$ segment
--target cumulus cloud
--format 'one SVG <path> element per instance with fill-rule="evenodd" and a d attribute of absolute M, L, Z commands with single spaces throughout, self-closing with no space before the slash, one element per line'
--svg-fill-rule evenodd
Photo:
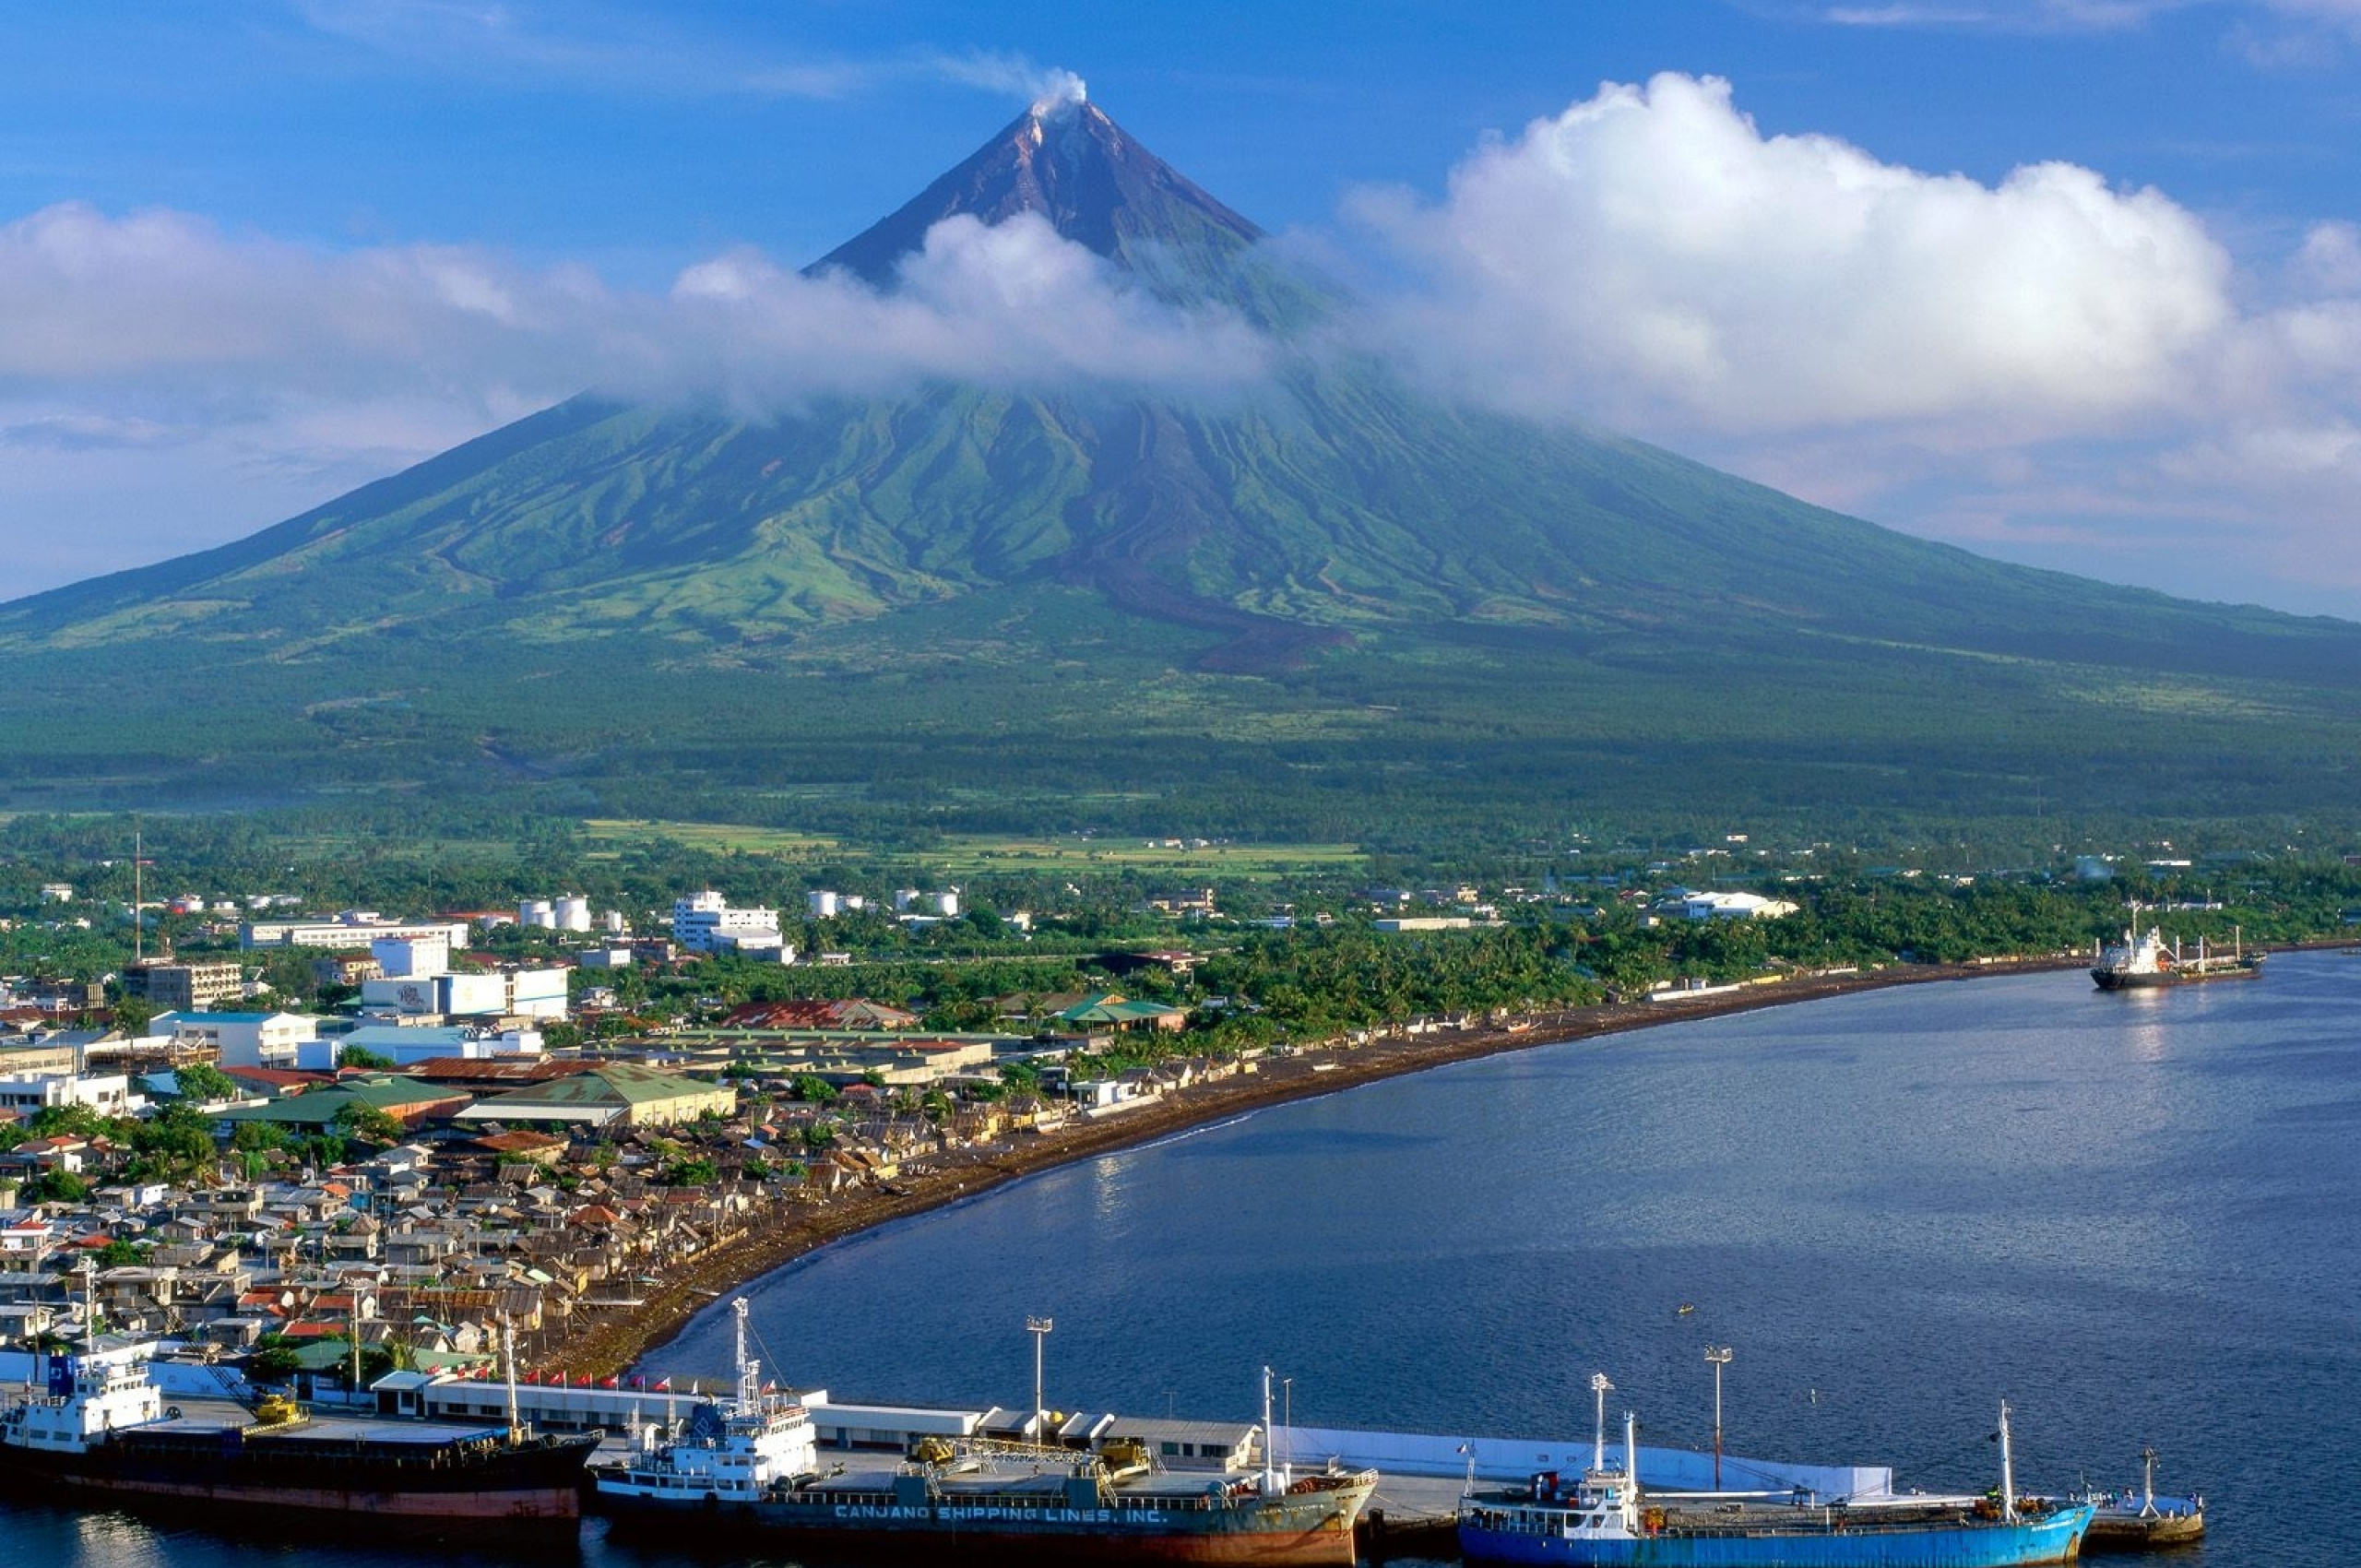
<path fill-rule="evenodd" d="M 2227 593 L 2352 613 L 2361 587 L 2361 547 L 2342 498 L 2361 490 L 2361 453 L 2351 411 L 2361 399 L 2361 231 L 2343 221 L 2316 224 L 2285 257 L 2241 265 L 2194 214 L 2154 189 L 2123 189 L 2073 164 L 2032 164 L 1994 184 L 1901 167 L 1828 136 L 1767 136 L 1737 108 L 1726 82 L 1669 75 L 1598 93 L 1468 154 L 1438 200 L 1363 192 L 1351 211 L 1406 263 L 1407 285 L 1375 311 L 1374 343 L 1453 394 L 1525 415 L 1584 420 L 1650 438 L 1825 504 L 2014 557 L 2210 598 Z M 2211 551 L 2156 551 L 2157 529 L 2218 529 Z"/>
<path fill-rule="evenodd" d="M 1997 186 L 1897 167 L 1826 136 L 1765 136 L 1735 107 L 1726 81 L 1666 75 L 1642 88 L 1618 85 L 1472 155 L 1454 173 L 1440 206 L 1388 196 L 1363 199 L 1358 210 L 1424 268 L 1424 291 L 1396 312 L 1394 328 L 1425 365 L 1459 386 L 1514 408 L 1742 433 L 1860 424 L 1982 423 L 1993 430 L 2099 424 L 2178 399 L 2229 315 L 2229 258 L 2192 216 L 2153 191 L 2116 192 L 2093 172 L 2061 163 L 2022 168 Z"/>
<path fill-rule="evenodd" d="M 1079 381 L 1209 390 L 1251 379 L 1261 371 L 1261 340 L 1233 316 L 1179 309 L 1129 290 L 1102 260 L 1029 214 L 991 229 L 964 217 L 938 224 L 891 293 L 837 276 L 809 279 L 748 252 L 718 256 L 686 268 L 665 294 L 619 292 L 581 268 L 527 269 L 487 251 L 422 245 L 323 254 L 167 211 L 111 217 L 85 205 L 66 203 L 0 227 L 0 306 L 11 327 L 0 341 L 0 392 L 16 396 L 136 386 L 144 396 L 190 398 L 369 396 L 407 389 L 493 401 L 561 396 L 588 386 L 620 391 L 734 389 L 748 398 L 786 400 L 945 376 L 1020 388 Z"/>
<path fill-rule="evenodd" d="M 13 536 L 100 507 L 77 546 L 19 552 L 0 597 L 218 540 L 258 527 L 579 391 L 721 401 L 755 418 L 835 394 L 880 394 L 942 378 L 1031 392 L 1095 387 L 1190 397 L 1231 397 L 1263 376 L 1268 345 L 1233 315 L 1179 308 L 1132 290 L 1106 262 L 1029 215 L 990 228 L 965 217 L 937 224 L 888 292 L 840 275 L 810 279 L 742 251 L 691 265 L 660 292 L 618 290 L 580 267 L 528 267 L 481 248 L 415 245 L 323 252 L 165 210 L 116 216 L 70 202 L 0 226 L 0 449 L 11 454 L 0 527 Z"/>

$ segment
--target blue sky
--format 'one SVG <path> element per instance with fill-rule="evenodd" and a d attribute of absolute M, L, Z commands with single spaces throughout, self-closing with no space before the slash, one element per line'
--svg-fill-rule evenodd
<path fill-rule="evenodd" d="M 1996 555 L 2186 593 L 2361 618 L 2361 0 L 1694 0 L 1240 4 L 541 4 L 537 0 L 239 0 L 201 7 L 131 1 L 12 10 L 0 56 L 0 597 L 224 541 L 591 384 L 637 376 L 775 387 L 753 354 L 896 374 L 1097 374 L 1087 342 L 1032 344 L 1004 302 L 1088 292 L 1090 341 L 1121 344 L 1127 375 L 1216 383 L 1253 374 L 1253 349 L 1218 323 L 1159 319 L 1038 236 L 948 235 L 905 310 L 799 289 L 791 271 L 901 202 L 1071 70 L 1125 127 L 1237 209 L 1366 279 L 1377 343 L 1445 392 L 1544 418 L 1603 422 L 1889 525 Z"/>

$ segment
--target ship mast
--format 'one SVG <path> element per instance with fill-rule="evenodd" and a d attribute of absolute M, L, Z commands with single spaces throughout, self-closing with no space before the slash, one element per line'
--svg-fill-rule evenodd
<path fill-rule="evenodd" d="M 2000 1481 L 2002 1518 L 2013 1523 L 2018 1517 L 2015 1503 L 2011 1441 L 2007 1403 L 2004 1398 L 2000 1403 L 1998 1438 L 2000 1455 Z"/>
<path fill-rule="evenodd" d="M 513 1441 L 519 1429 L 518 1395 L 516 1371 L 515 1342 L 513 1321 L 504 1312 L 501 1317 L 503 1356 L 507 1420 L 510 1435 Z"/>
<path fill-rule="evenodd" d="M 1590 1384 L 1595 1394 L 1596 1414 L 1594 1455 L 1592 1467 L 1593 1472 L 1603 1472 L 1605 1468 L 1604 1410 L 1605 1395 L 1615 1387 L 1603 1372 L 1595 1372 Z"/>
<path fill-rule="evenodd" d="M 1272 1371 L 1266 1364 L 1262 1372 L 1263 1436 L 1263 1455 L 1262 1493 L 1267 1497 L 1276 1495 L 1279 1490 L 1274 1461 Z"/>
<path fill-rule="evenodd" d="M 1626 1483 L 1624 1491 L 1627 1508 L 1637 1507 L 1640 1496 L 1640 1484 L 1637 1470 L 1636 1412 L 1627 1409 L 1625 1418 L 1624 1461 L 1623 1472 Z"/>
<path fill-rule="evenodd" d="M 737 1373 L 737 1400 L 741 1412 L 752 1412 L 760 1404 L 759 1362 L 748 1357 L 747 1345 L 749 1302 L 744 1297 L 733 1299 L 732 1306 L 735 1322 L 735 1362 Z"/>

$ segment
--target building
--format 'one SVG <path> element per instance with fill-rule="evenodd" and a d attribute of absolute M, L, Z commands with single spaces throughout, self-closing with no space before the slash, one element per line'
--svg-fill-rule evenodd
<path fill-rule="evenodd" d="M 783 938 L 778 912 L 773 907 L 731 908 L 719 892 L 708 889 L 675 901 L 672 918 L 672 938 L 685 950 L 701 954 L 737 952 L 751 956 L 776 957 L 780 963 L 792 963 L 793 949 Z"/>
<path fill-rule="evenodd" d="M 442 975 L 449 970 L 452 947 L 445 932 L 426 936 L 380 936 L 372 939 L 368 946 L 383 978 L 420 978 Z"/>
<path fill-rule="evenodd" d="M 329 954 L 314 960 L 311 968 L 314 984 L 325 986 L 357 987 L 365 980 L 383 978 L 384 970 L 374 956 L 356 953 Z"/>
<path fill-rule="evenodd" d="M 362 982 L 361 1001 L 364 1011 L 414 1017 L 445 1017 L 564 1019 L 567 1015 L 567 970 L 561 968 L 515 968 L 491 971 L 437 973 L 421 977 L 378 979 Z"/>
<path fill-rule="evenodd" d="M 408 1026 L 363 1025 L 332 1041 L 338 1053 L 355 1047 L 392 1062 L 397 1068 L 406 1069 L 424 1062 L 493 1059 L 537 1059 L 544 1053 L 544 1039 L 537 1029 L 486 1030 L 459 1026 Z"/>
<path fill-rule="evenodd" d="M 40 1074 L 0 1078 L 0 1111 L 12 1111 L 26 1117 L 51 1107 L 83 1106 L 111 1117 L 129 1117 L 146 1107 L 146 1099 L 133 1093 L 127 1075 Z"/>
<path fill-rule="evenodd" d="M 276 946 L 303 946 L 353 949 L 378 938 L 430 938 L 440 934 L 446 938 L 449 951 L 462 951 L 468 946 L 469 922 L 436 921 L 406 921 L 384 919 L 375 911 L 348 909 L 331 918 L 248 921 L 241 926 L 241 944 L 247 949 Z"/>
<path fill-rule="evenodd" d="M 169 1039 L 175 1048 L 203 1047 L 214 1051 L 222 1066 L 293 1068 L 302 1045 L 317 1038 L 318 1018 L 285 1013 L 187 1011 L 161 1013 L 149 1022 L 148 1038 Z"/>
<path fill-rule="evenodd" d="M 1685 892 L 1673 897 L 1680 911 L 1689 921 L 1701 922 L 1711 920 L 1774 919 L 1796 913 L 1800 907 L 1790 901 L 1747 893 Z"/>
<path fill-rule="evenodd" d="M 668 1125 L 694 1120 L 709 1112 L 728 1117 L 736 1110 L 737 1093 L 735 1087 L 626 1063 L 608 1063 L 569 1076 L 516 1089 L 478 1101 L 455 1119 L 462 1123 L 564 1123 L 593 1128 Z"/>
<path fill-rule="evenodd" d="M 191 1012 L 209 1011 L 220 1003 L 240 997 L 243 982 L 243 966 L 233 960 L 159 960 L 127 965 L 122 974 L 126 995 L 144 1001 L 155 1009 Z"/>

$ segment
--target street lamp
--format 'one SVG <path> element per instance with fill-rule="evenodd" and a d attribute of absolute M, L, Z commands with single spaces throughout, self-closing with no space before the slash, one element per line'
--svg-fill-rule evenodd
<path fill-rule="evenodd" d="M 1721 1468 L 1723 1438 L 1721 1386 L 1722 1383 L 1722 1370 L 1732 1359 L 1732 1348 L 1726 1347 L 1707 1347 L 1703 1356 L 1714 1367 L 1714 1491 L 1721 1489 Z"/>
<path fill-rule="evenodd" d="M 1045 1446 L 1044 1431 L 1045 1416 L 1043 1396 L 1043 1348 L 1045 1340 L 1053 1328 L 1053 1319 L 1047 1317 L 1035 1317 L 1028 1315 L 1026 1323 L 1026 1330 L 1035 1337 L 1036 1363 L 1034 1414 L 1034 1439 L 1037 1444 Z"/>

